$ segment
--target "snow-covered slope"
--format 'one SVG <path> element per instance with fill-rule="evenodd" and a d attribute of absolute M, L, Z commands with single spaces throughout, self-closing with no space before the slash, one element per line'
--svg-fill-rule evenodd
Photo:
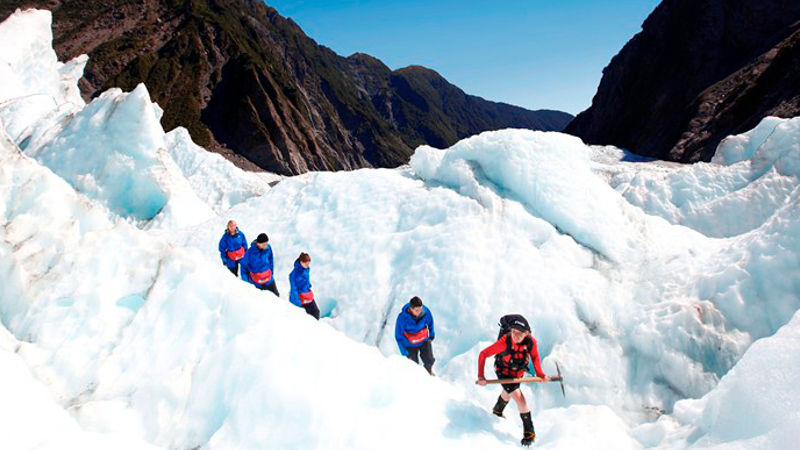
<path fill-rule="evenodd" d="M 359 448 L 499 448 L 519 446 L 520 425 L 511 405 L 508 421 L 487 414 L 498 389 L 475 387 L 477 353 L 495 338 L 497 318 L 514 311 L 530 319 L 549 374 L 559 360 L 567 381 L 566 399 L 555 385 L 525 387 L 543 448 L 613 448 L 715 446 L 782 448 L 800 424 L 796 410 L 798 365 L 781 354 L 796 354 L 800 297 L 800 120 L 767 119 L 753 131 L 724 141 L 713 164 L 681 165 L 633 161 L 615 148 L 590 147 L 567 135 L 516 130 L 482 133 L 443 151 L 421 146 L 405 169 L 310 174 L 288 178 L 244 172 L 193 144 L 183 128 L 165 133 L 144 85 L 127 94 L 112 89 L 85 105 L 77 94 L 76 82 L 85 58 L 60 66 L 50 46 L 49 12 L 25 11 L 0 24 L 0 87 L 0 120 L 0 334 L 0 382 L 16 401 L 0 403 L 0 426 L 14 426 L 13 443 L 22 448 L 68 442 L 78 446 L 193 448 Z M 259 232 L 268 232 L 275 256 L 280 299 L 235 279 L 219 262 L 216 245 L 228 220 L 235 219 L 251 241 Z M 398 309 L 414 294 L 423 298 L 436 317 L 436 379 L 399 356 L 392 332 Z M 319 324 L 288 302 L 288 271 L 301 250 L 313 255 L 312 282 L 324 317 Z M 40 441 L 28 431 L 51 423 L 64 440 Z M 15 414 L 21 402 L 30 396 L 26 414 Z M 757 418 L 745 420 L 735 411 L 754 411 Z"/>
<path fill-rule="evenodd" d="M 797 153 L 800 148 L 800 121 L 766 117 L 753 131 L 737 136 L 730 136 L 721 143 L 712 164 L 681 165 L 673 163 L 638 163 L 616 164 L 623 154 L 615 148 L 596 148 L 597 170 L 607 176 L 611 185 L 633 204 L 642 207 L 647 213 L 661 216 L 673 223 L 680 223 L 714 237 L 730 237 L 756 229 L 773 216 L 797 185 L 794 181 L 800 172 Z M 720 164 L 727 166 L 724 170 L 714 170 Z M 628 169 L 637 165 L 637 171 Z M 610 160 L 611 164 L 602 164 Z"/>
<path fill-rule="evenodd" d="M 720 382 L 714 390 L 699 400 L 684 400 L 677 403 L 673 415 L 663 417 L 654 424 L 644 424 L 635 431 L 641 441 L 647 444 L 679 447 L 690 443 L 696 448 L 738 448 L 742 449 L 765 448 L 787 449 L 796 447 L 800 414 L 798 390 L 800 381 L 800 313 L 796 313 L 792 320 L 774 335 L 754 343 L 741 360 Z"/>

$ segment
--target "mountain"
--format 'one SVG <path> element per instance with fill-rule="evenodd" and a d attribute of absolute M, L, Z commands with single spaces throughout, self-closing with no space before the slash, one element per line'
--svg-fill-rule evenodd
<path fill-rule="evenodd" d="M 145 0 L 79 1 L 27 0 L 0 4 L 0 18 L 5 18 L 18 7 L 38 7 L 52 10 L 54 18 L 54 42 L 59 59 L 66 60 L 86 52 L 90 58 L 80 89 L 87 99 L 115 86 L 129 91 L 144 81 L 154 99 L 165 109 L 162 123 L 166 129 L 184 125 L 198 144 L 219 151 L 237 161 L 234 152 L 263 169 L 282 174 L 296 174 L 311 170 L 335 170 L 365 167 L 392 167 L 405 164 L 416 145 L 425 144 L 446 147 L 459 139 L 486 130 L 513 127 L 560 131 L 572 117 L 559 111 L 530 111 L 468 95 L 431 70 L 415 66 L 393 71 L 374 58 L 359 53 L 345 59 L 306 36 L 298 25 L 257 0 Z"/>
<path fill-rule="evenodd" d="M 727 135 L 741 133 L 756 126 L 764 116 L 771 115 L 787 118 L 800 114 L 800 3 L 796 0 L 664 0 L 647 18 L 638 34 L 631 39 L 606 67 L 591 107 L 577 116 L 564 130 L 594 144 L 612 144 L 643 155 L 681 162 L 709 161 L 720 141 Z"/>

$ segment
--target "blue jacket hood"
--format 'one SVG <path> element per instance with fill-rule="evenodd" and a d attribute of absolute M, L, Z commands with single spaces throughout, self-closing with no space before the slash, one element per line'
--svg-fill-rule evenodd
<path fill-rule="evenodd" d="M 411 306 L 409 301 L 402 307 L 401 313 L 406 315 L 412 320 L 417 321 L 422 320 L 425 316 L 430 314 L 430 311 L 427 306 L 423 304 L 423 309 L 419 316 L 415 317 L 408 311 Z"/>
<path fill-rule="evenodd" d="M 272 253 L 271 244 L 267 244 L 267 247 L 263 250 L 259 249 L 257 245 L 256 240 L 252 241 L 250 246 L 248 250 L 249 253 L 250 251 L 264 253 L 270 252 L 268 253 Z"/>

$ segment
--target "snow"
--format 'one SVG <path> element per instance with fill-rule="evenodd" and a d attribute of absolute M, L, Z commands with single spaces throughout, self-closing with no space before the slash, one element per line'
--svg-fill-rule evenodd
<path fill-rule="evenodd" d="M 0 58 L 0 117 L 7 133 L 20 142 L 24 141 L 32 132 L 32 128 L 38 121 L 43 120 L 55 110 L 59 110 L 59 116 L 75 111 L 84 105 L 78 89 L 77 83 L 88 60 L 86 55 L 79 56 L 65 64 L 58 62 L 56 54 L 52 47 L 51 18 L 49 12 L 28 10 L 11 15 L 0 28 L 0 43 L 4 43 Z"/>
<path fill-rule="evenodd" d="M 0 63 L 0 79 L 4 80 L 0 87 L 0 103 L 13 98 L 41 95 L 50 97 L 57 104 L 69 102 L 78 105 L 83 104 L 77 85 L 78 80 L 88 59 L 84 54 L 65 64 L 58 62 L 56 54 L 52 47 L 51 17 L 48 12 L 29 10 L 17 12 L 4 21 L 0 36 L 0 42 L 4 43 Z"/>
<path fill-rule="evenodd" d="M 269 173 L 246 172 L 235 167 L 221 155 L 209 152 L 193 143 L 186 128 L 179 127 L 165 134 L 166 146 L 172 159 L 178 166 L 194 192 L 203 201 L 217 214 L 221 214 L 235 205 L 253 197 L 263 195 L 269 190 L 269 186 L 280 181 L 282 177 Z"/>
<path fill-rule="evenodd" d="M 800 373 L 797 369 L 800 365 L 800 313 L 796 313 L 792 320 L 774 335 L 755 342 L 738 363 L 720 382 L 716 388 L 701 399 L 684 400 L 676 404 L 674 416 L 665 417 L 653 424 L 642 425 L 636 432 L 647 438 L 671 435 L 671 446 L 690 445 L 695 448 L 795 448 L 800 421 L 799 395 Z"/>
<path fill-rule="evenodd" d="M 0 365 L 3 369 L 0 373 L 0 395 L 3 399 L 0 409 L 0 423 L 2 423 L 3 439 L 6 444 L 14 444 L 14 448 L 29 448 L 48 449 L 71 448 L 100 449 L 114 448 L 125 449 L 137 449 L 158 448 L 143 441 L 105 433 L 90 433 L 83 430 L 70 414 L 54 401 L 45 387 L 34 379 L 23 359 L 15 353 L 24 345 L 14 339 L 4 327 L 0 326 Z M 43 424 L 48 429 L 43 433 Z"/>
<path fill-rule="evenodd" d="M 565 399 L 556 384 L 523 386 L 533 410 L 540 448 L 615 448 L 665 447 L 786 448 L 798 425 L 797 400 L 800 270 L 800 119 L 766 118 L 755 130 L 723 141 L 712 163 L 687 166 L 636 159 L 613 147 L 589 147 L 570 135 L 519 130 L 488 132 L 465 139 L 446 150 L 419 147 L 407 167 L 281 177 L 244 171 L 195 145 L 184 128 L 165 132 L 159 122 L 161 111 L 142 84 L 128 94 L 113 88 L 84 105 L 76 86 L 86 58 L 60 65 L 51 49 L 50 13 L 25 10 L 0 25 L 0 86 L 15 86 L 0 99 L 0 371 L 0 395 L 0 430 L 14 448 L 69 446 L 115 448 L 409 448 L 518 448 L 522 428 L 513 404 L 502 420 L 487 413 L 499 389 L 474 386 L 478 352 L 496 338 L 498 317 L 515 311 L 529 318 L 549 375 L 559 361 L 568 386 Z M 234 218 L 250 240 L 265 231 L 274 250 L 280 299 L 233 277 L 220 263 L 216 247 L 228 220 Z M 417 294 L 435 314 L 435 378 L 399 356 L 392 329 L 400 307 Z M 288 302 L 288 273 L 301 250 L 312 254 L 311 279 L 323 317 L 319 323 Z M 33 430 L 51 427 L 52 439 Z"/>
<path fill-rule="evenodd" d="M 688 166 L 680 166 L 670 163 L 619 163 L 624 156 L 619 150 L 608 148 L 595 148 L 600 157 L 596 158 L 595 170 L 608 178 L 609 183 L 631 203 L 651 214 L 663 217 L 672 223 L 683 224 L 712 237 L 731 237 L 755 230 L 773 216 L 796 187 L 796 179 L 800 174 L 800 118 L 786 119 L 767 117 L 754 129 L 741 135 L 730 136 L 721 143 L 711 163 L 701 163 Z"/>
<path fill-rule="evenodd" d="M 721 143 L 713 162 L 730 165 L 740 161 L 748 161 L 754 173 L 760 175 L 774 167 L 779 174 L 796 177 L 800 175 L 800 156 L 797 152 L 800 148 L 800 139 L 797 134 L 800 129 L 800 122 L 799 118 L 789 119 L 781 119 L 774 117 L 767 117 L 754 129 L 741 135 L 730 136 Z"/>
<path fill-rule="evenodd" d="M 33 136 L 26 144 L 24 152 L 61 176 L 77 190 L 101 202 L 118 215 L 140 221 L 149 221 L 159 216 L 155 222 L 165 227 L 183 226 L 200 222 L 211 217 L 214 212 L 197 197 L 170 156 L 166 147 L 165 134 L 159 123 L 160 111 L 153 107 L 145 86 L 141 84 L 129 94 L 117 89 L 106 91 L 81 110 L 63 118 L 44 132 Z"/>
<path fill-rule="evenodd" d="M 588 162 L 590 158 L 589 149 L 577 138 L 568 135 L 529 131 L 519 131 L 514 133 L 486 133 L 460 141 L 444 154 L 433 148 L 423 146 L 417 150 L 411 160 L 411 165 L 417 175 L 429 182 L 437 182 L 455 189 L 463 195 L 472 197 L 486 207 L 496 205 L 495 197 L 515 199 L 531 210 L 532 214 L 545 220 L 587 247 L 616 262 L 634 257 L 631 240 L 642 238 L 629 216 L 634 210 L 600 180 L 592 176 Z M 579 206 L 579 209 L 564 209 L 563 204 Z"/>

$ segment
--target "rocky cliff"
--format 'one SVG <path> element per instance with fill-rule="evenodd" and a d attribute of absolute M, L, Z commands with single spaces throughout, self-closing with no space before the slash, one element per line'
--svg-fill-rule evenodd
<path fill-rule="evenodd" d="M 645 21 L 641 32 L 629 41 L 603 71 L 603 76 L 590 108 L 578 115 L 565 130 L 591 143 L 616 145 L 643 155 L 684 162 L 709 161 L 722 137 L 751 129 L 766 115 L 789 117 L 800 115 L 800 0 L 664 0 Z"/>

